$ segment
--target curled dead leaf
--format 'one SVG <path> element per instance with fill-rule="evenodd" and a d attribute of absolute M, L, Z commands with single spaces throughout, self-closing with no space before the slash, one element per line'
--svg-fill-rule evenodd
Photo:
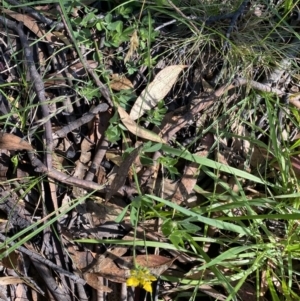
<path fill-rule="evenodd" d="M 29 143 L 25 141 L 21 138 L 13 134 L 5 133 L 0 133 L 0 149 L 13 150 L 33 150 L 33 148 Z"/>
<path fill-rule="evenodd" d="M 135 120 L 142 116 L 146 112 L 155 107 L 158 103 L 160 101 L 168 94 L 177 80 L 179 75 L 183 69 L 187 67 L 186 65 L 172 65 L 174 66 L 169 66 L 160 71 L 155 77 L 153 81 L 145 88 L 135 102 L 131 110 L 130 115 L 131 119 Z"/>
<path fill-rule="evenodd" d="M 119 106 L 118 108 L 118 112 L 121 120 L 125 127 L 133 134 L 141 138 L 152 141 L 162 143 L 166 143 L 165 140 L 160 137 L 156 134 L 139 126 L 136 122 L 132 120 L 128 114 L 123 108 Z"/>
<path fill-rule="evenodd" d="M 124 76 L 117 74 L 112 74 L 111 77 L 110 87 L 114 90 L 116 91 L 120 91 L 124 90 L 133 89 L 134 87 L 130 80 L 128 79 Z"/>

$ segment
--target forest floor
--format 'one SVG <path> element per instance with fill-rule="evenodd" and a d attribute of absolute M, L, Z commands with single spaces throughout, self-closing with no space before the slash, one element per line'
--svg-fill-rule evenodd
<path fill-rule="evenodd" d="M 0 267 L 0 300 L 115 301 L 184 300 L 300 300 L 299 268 L 300 246 L 299 228 L 300 212 L 300 135 L 299 130 L 300 110 L 300 18 L 299 1 L 243 0 L 238 1 L 224 0 L 83 1 L 69 0 L 44 1 L 4 0 L 1 5 L 0 26 Z"/>

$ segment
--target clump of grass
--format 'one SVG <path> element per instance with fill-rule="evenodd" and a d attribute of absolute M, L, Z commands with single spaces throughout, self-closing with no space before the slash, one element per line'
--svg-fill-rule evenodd
<path fill-rule="evenodd" d="M 234 89 L 216 101 L 215 107 L 201 123 L 196 120 L 202 116 L 194 116 L 195 122 L 178 134 L 179 139 L 186 138 L 183 133 L 193 133 L 192 142 L 183 147 L 178 141 L 171 141 L 169 145 L 153 144 L 141 154 L 152 164 L 149 154 L 159 150 L 164 154 L 157 162 L 165 167 L 158 172 L 160 176 L 180 181 L 184 174 L 183 165 L 192 162 L 198 164 L 198 179 L 194 192 L 199 201 L 195 207 L 191 207 L 185 202 L 177 204 L 161 196 L 142 193 L 137 174 L 133 171 L 139 195 L 124 209 L 116 222 L 121 222 L 129 210 L 131 222 L 136 232 L 139 223 L 146 223 L 153 219 L 159 221 L 157 230 L 167 241 L 163 243 L 146 240 L 129 242 L 135 253 L 137 247 L 155 247 L 166 252 L 177 250 L 189 258 L 191 266 L 161 275 L 161 279 L 167 281 L 172 288 L 172 299 L 178 294 L 193 300 L 204 294 L 210 294 L 208 288 L 214 288 L 218 297 L 237 301 L 245 291 L 253 295 L 253 300 L 269 294 L 272 300 L 291 300 L 299 294 L 297 272 L 299 252 L 299 181 L 293 157 L 298 155 L 295 144 L 289 140 L 300 119 L 298 111 L 281 102 L 275 94 L 255 92 L 250 85 L 245 88 Z M 130 76 L 142 70 L 150 83 L 160 61 L 164 66 L 174 64 L 188 64 L 190 68 L 170 94 L 168 98 L 180 99 L 195 93 L 193 86 L 200 85 L 197 96 L 200 102 L 206 91 L 194 76 L 198 72 L 199 78 L 206 81 L 212 90 L 232 82 L 236 76 L 263 82 L 285 60 L 290 60 L 294 37 L 298 37 L 292 14 L 298 2 L 293 5 L 288 1 L 271 6 L 252 3 L 232 26 L 231 19 L 221 17 L 237 10 L 241 3 L 226 1 L 221 6 L 220 1 L 174 1 L 172 6 L 169 1 L 142 2 L 131 1 L 122 3 L 109 2 L 105 17 L 89 23 L 87 19 L 79 17 L 71 17 L 67 9 L 63 13 L 73 31 L 72 42 L 77 52 L 82 47 L 92 47 L 91 30 L 104 33 L 107 40 L 101 53 L 94 50 L 94 56 L 99 62 L 96 72 L 109 83 L 109 73 L 106 69 L 107 62 Z M 12 251 L 51 225 L 89 196 L 86 196 L 50 214 L 46 223 L 36 223 L 12 237 L 10 241 L 18 240 L 17 244 L 7 250 L 0 257 Z M 13 105 L 13 112 L 1 118 L 8 126 L 12 126 L 11 117 L 17 118 L 20 123 L 19 128 L 32 134 L 34 127 L 26 121 L 37 108 L 30 97 L 23 102 L 23 109 Z M 142 269 L 145 274 L 133 271 L 127 285 L 144 287 L 148 292 L 152 292 L 151 282 L 156 279 Z M 115 114 L 106 135 L 115 143 L 122 143 L 127 134 Z M 76 88 L 88 104 L 99 94 L 91 81 L 78 81 Z M 125 64 L 123 60 L 128 49 L 131 35 L 136 29 L 140 43 L 131 61 Z M 208 132 L 215 138 L 206 158 L 192 152 L 201 149 L 200 141 Z M 115 101 L 129 109 L 135 96 L 133 91 L 118 94 L 110 90 Z M 35 188 L 40 192 L 43 178 L 31 179 L 22 187 L 25 192 Z M 162 102 L 156 113 L 153 125 L 159 126 L 165 112 Z M 299 73 L 298 62 L 289 62 L 286 73 Z M 25 80 L 20 87 L 20 95 L 24 95 L 28 88 Z M 228 150 L 232 151 L 229 158 L 221 160 Z M 155 28 L 171 21 L 169 25 L 155 31 Z M 85 8 L 85 13 L 96 13 L 94 9 Z M 121 15 L 120 19 L 114 20 L 115 11 Z M 97 243 L 101 241 L 88 239 L 83 242 Z M 145 121 L 151 124 L 151 117 Z M 256 162 L 254 156 L 261 157 Z M 113 241 L 116 245 L 123 242 Z M 284 119 L 279 117 L 284 113 Z"/>

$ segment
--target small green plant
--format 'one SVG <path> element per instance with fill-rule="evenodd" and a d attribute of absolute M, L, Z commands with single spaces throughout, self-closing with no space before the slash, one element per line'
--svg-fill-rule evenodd
<path fill-rule="evenodd" d="M 88 81 L 84 84 L 86 85 L 77 85 L 76 90 L 76 92 L 89 102 L 100 95 L 99 88 L 94 85 L 91 81 Z"/>
<path fill-rule="evenodd" d="M 19 163 L 19 155 L 17 154 L 13 156 L 12 155 L 11 161 L 13 164 L 13 173 L 14 175 L 16 171 Z"/>
<path fill-rule="evenodd" d="M 171 178 L 172 179 L 174 180 L 176 175 L 180 174 L 175 166 L 177 163 L 178 159 L 170 157 L 171 156 L 162 156 L 158 159 L 158 163 L 160 163 L 164 169 L 165 167 L 166 169 L 169 173 Z"/>
<path fill-rule="evenodd" d="M 164 117 L 167 112 L 167 110 L 165 106 L 164 101 L 159 101 L 156 108 L 147 112 L 147 117 L 143 119 L 157 126 L 160 126 L 162 121 Z"/>
<path fill-rule="evenodd" d="M 117 112 L 116 112 L 109 122 L 110 124 L 108 128 L 105 133 L 106 137 L 111 143 L 115 143 L 120 140 L 122 132 L 122 131 L 126 131 L 126 129 L 119 121 L 119 117 Z"/>

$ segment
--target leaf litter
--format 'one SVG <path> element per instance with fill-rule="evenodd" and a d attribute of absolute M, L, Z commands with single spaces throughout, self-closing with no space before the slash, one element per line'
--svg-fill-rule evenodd
<path fill-rule="evenodd" d="M 278 277 L 286 269 L 277 262 L 285 262 L 287 253 L 291 264 L 297 266 L 297 237 L 290 235 L 298 226 L 294 197 L 289 197 L 286 205 L 271 207 L 277 195 L 297 195 L 299 174 L 299 103 L 296 65 L 291 63 L 298 55 L 288 47 L 296 48 L 294 27 L 297 22 L 292 17 L 281 24 L 289 24 L 288 32 L 278 23 L 278 32 L 273 32 L 275 19 L 267 19 L 274 43 L 286 44 L 287 48 L 272 54 L 253 40 L 246 41 L 242 32 L 252 29 L 271 13 L 277 17 L 282 7 L 275 3 L 272 9 L 243 0 L 239 7 L 233 7 L 229 0 L 225 15 L 211 16 L 206 6 L 194 11 L 168 0 L 156 14 L 145 16 L 142 5 L 137 3 L 133 11 L 125 4 L 114 2 L 101 8 L 90 2 L 69 11 L 60 3 L 28 7 L 15 1 L 7 1 L 9 9 L 3 7 L 0 19 L 2 37 L 0 43 L 2 55 L 0 59 L 1 89 L 0 99 L 1 129 L 0 139 L 1 213 L 1 287 L 0 294 L 2 299 L 46 300 L 46 293 L 56 300 L 88 300 L 96 289 L 101 300 L 109 300 L 111 295 L 122 301 L 128 290 L 122 288 L 131 276 L 136 300 L 146 300 L 142 287 L 163 300 L 173 300 L 183 291 L 191 296 L 197 286 L 197 295 L 222 300 L 270 299 L 283 295 L 286 300 L 299 293 L 298 276 L 289 270 L 289 287 Z M 259 29 L 251 33 L 257 41 L 268 40 Z M 237 54 L 247 42 L 254 53 Z M 193 40 L 196 32 L 203 35 L 203 41 Z M 276 255 L 267 258 L 266 245 Z M 57 11 L 61 12 L 62 23 L 54 16 Z M 160 279 L 155 291 L 151 280 Z M 269 63 L 267 55 L 273 56 L 277 63 Z M 127 14 L 134 14 L 134 21 L 129 21 Z M 114 9 L 124 8 L 115 17 Z M 129 152 L 125 150 L 131 145 L 137 145 Z M 288 14 L 297 13 L 287 6 Z M 253 252 L 259 255 L 253 264 Z M 255 292 L 254 282 L 261 284 Z M 187 160 L 185 149 L 191 156 Z"/>

